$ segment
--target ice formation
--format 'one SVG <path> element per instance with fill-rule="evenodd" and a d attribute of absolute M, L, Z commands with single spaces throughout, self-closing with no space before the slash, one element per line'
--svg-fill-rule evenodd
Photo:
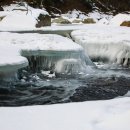
<path fill-rule="evenodd" d="M 0 78 L 1 80 L 5 80 L 9 81 L 15 79 L 16 81 L 17 77 L 17 70 L 21 68 L 26 67 L 28 64 L 28 62 L 26 58 L 21 56 L 20 57 L 19 49 L 11 45 L 5 45 L 0 44 L 0 50 L 1 48 L 0 55 Z"/>
<path fill-rule="evenodd" d="M 74 40 L 75 41 L 83 47 L 90 57 L 90 58 L 95 59 L 104 59 L 108 61 L 108 62 L 112 62 L 124 65 L 125 66 L 129 65 L 130 63 L 130 39 L 129 35 L 130 33 L 130 29 L 125 27 L 121 27 L 101 26 L 97 26 L 95 29 L 95 26 L 91 26 L 87 28 L 89 29 L 83 30 L 72 31 L 71 35 Z"/>
<path fill-rule="evenodd" d="M 86 70 L 87 65 L 93 65 L 90 59 L 84 54 L 83 49 L 81 46 L 75 43 L 71 40 L 67 38 L 58 35 L 46 34 L 22 34 L 12 33 L 8 33 L 4 32 L 6 33 L 0 33 L 0 37 L 1 41 L 2 42 L 6 45 L 9 44 L 15 47 L 19 48 L 21 55 L 27 58 L 29 62 L 29 70 L 36 72 L 42 70 L 50 70 L 55 71 L 61 73 L 71 72 L 71 70 L 76 71 L 81 69 L 79 68 Z M 77 62 L 79 66 L 82 66 L 77 68 Z M 6 37 L 8 34 L 8 40 Z M 75 66 L 76 68 L 77 69 L 73 69 Z M 63 61 L 65 62 L 60 62 Z M 63 67 L 58 67 L 61 66 Z"/>

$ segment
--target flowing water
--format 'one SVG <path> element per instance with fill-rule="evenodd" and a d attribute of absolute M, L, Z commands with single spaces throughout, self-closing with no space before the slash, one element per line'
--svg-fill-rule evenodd
<path fill-rule="evenodd" d="M 130 69 L 117 68 L 115 69 L 109 69 L 104 65 L 99 65 L 97 69 L 92 69 L 92 73 L 86 73 L 70 74 L 59 74 L 49 71 L 42 71 L 37 73 L 33 73 L 26 70 L 27 69 L 22 69 L 19 73 L 19 80 L 14 82 L 2 82 L 1 80 L 0 89 L 0 106 L 17 106 L 34 105 L 62 103 L 73 102 L 78 102 L 92 100 L 98 100 L 111 99 L 120 96 L 122 96 L 127 93 L 130 88 L 130 77 L 129 75 Z"/>
<path fill-rule="evenodd" d="M 61 51 L 56 52 L 56 51 L 51 52 L 47 51 L 38 51 L 22 52 L 22 55 L 26 57 L 29 62 L 29 67 L 22 69 L 17 72 L 18 80 L 0 80 L 0 106 L 18 106 L 33 105 L 54 104 L 58 103 L 77 102 L 92 100 L 100 100 L 111 99 L 116 97 L 125 95 L 130 89 L 130 68 L 123 68 L 115 65 L 103 64 L 99 62 L 94 64 L 83 51 L 72 52 L 74 51 L 68 52 Z"/>

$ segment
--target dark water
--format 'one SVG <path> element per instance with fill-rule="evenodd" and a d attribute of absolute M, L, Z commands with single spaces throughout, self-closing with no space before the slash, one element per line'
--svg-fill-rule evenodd
<path fill-rule="evenodd" d="M 56 75 L 55 77 L 49 78 L 41 73 L 37 73 L 33 74 L 25 71 L 20 72 L 20 76 L 19 78 L 20 80 L 16 82 L 1 82 L 0 85 L 0 106 L 17 106 L 36 105 L 51 104 L 60 103 L 73 102 L 77 102 L 93 100 L 98 100 L 111 99 L 116 97 L 125 95 L 130 89 L 130 79 L 129 75 L 130 70 L 128 69 L 122 70 L 124 69 L 113 70 L 97 69 L 99 70 L 91 74 L 66 75 Z"/>

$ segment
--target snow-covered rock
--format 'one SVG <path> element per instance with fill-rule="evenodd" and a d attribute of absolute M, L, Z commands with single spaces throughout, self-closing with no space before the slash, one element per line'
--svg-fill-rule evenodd
<path fill-rule="evenodd" d="M 24 4 L 26 5 L 22 6 L 21 6 L 17 4 L 13 4 L 9 6 L 5 6 L 4 9 L 4 11 L 0 12 L 0 15 L 1 17 L 4 16 L 4 18 L 0 23 L 0 28 L 10 28 L 8 29 L 12 28 L 17 29 L 17 28 L 24 29 L 30 29 L 35 28 L 36 24 L 37 24 L 38 18 L 40 14 L 45 15 L 50 15 L 43 9 L 35 9 L 29 6 L 25 3 Z"/>
<path fill-rule="evenodd" d="M 130 21 L 130 14 L 118 14 L 111 19 L 109 24 L 112 25 L 119 26 L 123 23 L 122 22 L 126 21 Z"/>
<path fill-rule="evenodd" d="M 100 19 L 97 23 L 99 25 L 108 25 L 109 23 L 109 21 L 105 18 Z"/>
<path fill-rule="evenodd" d="M 106 59 L 110 62 L 112 62 L 124 65 L 125 66 L 129 64 L 130 64 L 130 39 L 129 35 L 130 33 L 130 29 L 129 29 L 125 27 L 120 27 L 102 26 L 90 26 L 85 30 L 81 30 L 73 31 L 71 34 L 72 38 L 85 49 L 90 57 L 91 58 L 96 59 L 100 58 L 101 59 Z"/>
<path fill-rule="evenodd" d="M 80 67 L 85 69 L 85 66 L 90 65 L 92 65 L 92 63 L 89 58 L 85 56 L 83 52 L 83 48 L 79 45 L 75 43 L 71 40 L 68 38 L 63 37 L 58 35 L 50 34 L 22 34 L 12 33 L 8 33 L 4 32 L 6 33 L 0 33 L 0 39 L 2 44 L 7 45 L 9 44 L 15 47 L 18 47 L 21 51 L 21 55 L 27 57 L 29 62 L 29 66 L 31 70 L 36 71 L 43 69 L 50 69 L 59 72 L 68 72 L 67 70 L 72 70 L 74 64 L 77 64 L 78 61 L 82 67 Z M 69 60 L 68 64 L 61 64 L 64 66 L 69 66 L 65 68 L 68 69 L 66 70 L 64 69 L 61 70 L 61 69 L 57 67 L 57 62 L 64 59 L 65 59 Z M 77 62 L 73 62 L 73 59 L 77 60 Z M 79 71 L 78 69 L 75 71 Z M 8 39 L 7 37 L 8 35 Z"/>
<path fill-rule="evenodd" d="M 17 79 L 17 70 L 25 67 L 28 65 L 28 60 L 24 57 L 20 56 L 19 48 L 15 47 L 11 45 L 7 44 L 6 45 L 3 43 L 4 44 L 0 44 L 0 51 L 1 49 L 0 54 L 0 80 L 8 80 Z"/>
<path fill-rule="evenodd" d="M 56 18 L 52 20 L 52 23 L 59 24 L 71 24 L 71 23 L 68 19 L 61 17 L 57 18 Z"/>
<path fill-rule="evenodd" d="M 20 107 L 1 107 L 0 112 L 0 126 L 1 130 L 37 130 L 35 129 L 42 130 L 125 130 L 123 129 L 128 130 L 130 129 L 130 98 L 128 97 L 126 98 L 119 98 L 111 100 L 101 101 L 91 101 L 79 103 L 71 103 L 67 104 L 51 105 L 38 106 Z"/>

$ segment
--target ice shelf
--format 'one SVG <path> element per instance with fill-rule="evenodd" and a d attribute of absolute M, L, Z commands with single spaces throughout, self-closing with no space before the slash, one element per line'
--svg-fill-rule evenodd
<path fill-rule="evenodd" d="M 114 27 L 108 26 L 110 27 L 104 26 L 97 26 L 97 28 L 91 26 L 86 30 L 81 30 L 73 31 L 71 34 L 73 40 L 84 48 L 86 52 L 92 60 L 93 59 L 100 60 L 104 60 L 110 63 L 116 63 L 121 65 L 126 66 L 130 65 L 130 39 L 129 35 L 130 33 L 130 29 L 125 27 Z"/>

